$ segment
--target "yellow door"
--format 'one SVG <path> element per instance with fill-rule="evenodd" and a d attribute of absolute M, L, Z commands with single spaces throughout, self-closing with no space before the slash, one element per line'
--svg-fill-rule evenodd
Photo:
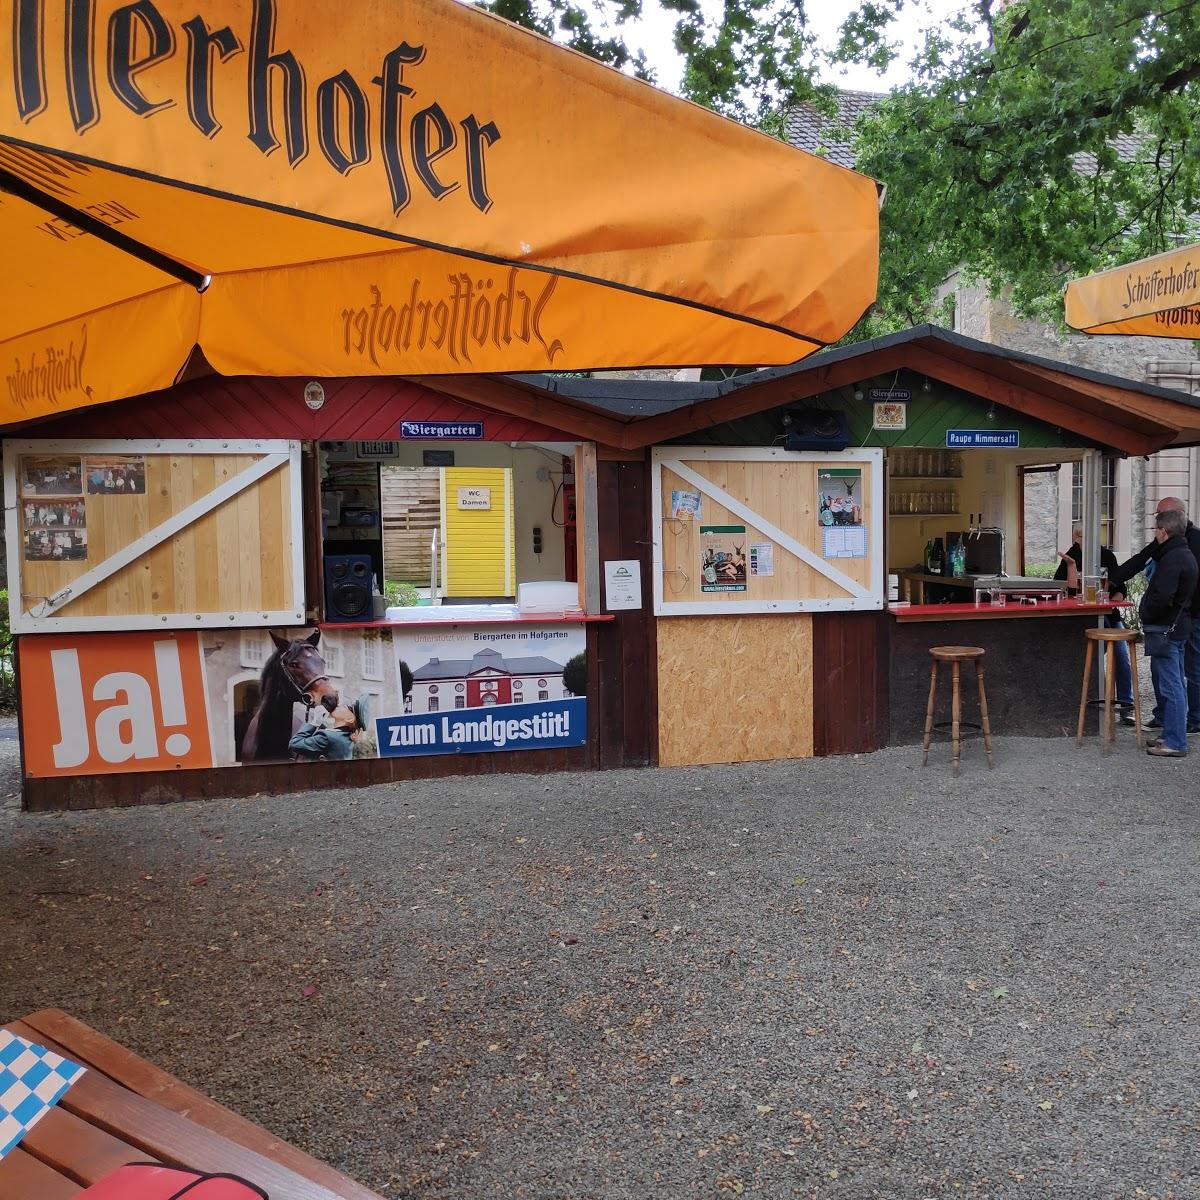
<path fill-rule="evenodd" d="M 443 594 L 448 597 L 472 597 L 496 599 L 515 596 L 515 528 L 511 468 L 455 468 L 441 469 L 441 496 L 443 563 Z"/>

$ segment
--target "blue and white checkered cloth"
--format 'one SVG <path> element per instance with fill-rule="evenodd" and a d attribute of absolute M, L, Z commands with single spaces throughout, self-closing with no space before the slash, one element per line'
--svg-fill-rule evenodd
<path fill-rule="evenodd" d="M 0 1159 L 4 1158 L 22 1139 L 29 1130 L 63 1095 L 84 1072 L 85 1068 L 0 1028 Z"/>

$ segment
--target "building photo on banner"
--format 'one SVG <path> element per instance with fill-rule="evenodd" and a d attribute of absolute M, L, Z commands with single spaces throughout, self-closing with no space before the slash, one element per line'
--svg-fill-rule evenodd
<path fill-rule="evenodd" d="M 244 629 L 47 635 L 23 641 L 21 706 L 27 771 L 31 776 L 80 775 L 256 764 L 584 746 L 587 722 L 585 636 L 581 627 L 529 625 L 512 628 L 456 628 Z"/>

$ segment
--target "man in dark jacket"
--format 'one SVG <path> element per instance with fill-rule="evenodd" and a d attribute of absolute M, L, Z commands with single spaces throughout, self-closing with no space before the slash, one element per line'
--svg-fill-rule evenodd
<path fill-rule="evenodd" d="M 1144 630 L 1169 629 L 1166 654 L 1151 657 L 1152 677 L 1161 712 L 1162 737 L 1146 749 L 1151 756 L 1179 758 L 1187 755 L 1187 691 L 1184 670 L 1184 651 L 1192 629 L 1192 605 L 1200 569 L 1186 539 L 1187 519 L 1177 509 L 1158 513 L 1155 522 L 1155 538 L 1159 548 L 1155 569 L 1140 603 L 1139 612 Z"/>
<path fill-rule="evenodd" d="M 1187 694 L 1187 729 L 1189 734 L 1200 734 L 1200 587 L 1198 587 L 1191 603 L 1192 628 L 1184 649 L 1184 669 Z M 1147 568 L 1150 563 L 1155 562 L 1161 553 L 1160 543 L 1154 538 L 1136 555 L 1121 566 L 1116 573 L 1109 571 L 1110 582 L 1115 579 L 1124 583 Z M 1156 514 L 1173 511 L 1185 516 L 1185 539 L 1200 568 L 1200 531 L 1190 520 L 1186 520 L 1186 507 L 1179 497 L 1165 497 L 1158 502 Z M 1157 703 L 1152 719 L 1145 724 L 1148 729 L 1158 730 L 1162 728 L 1161 706 Z"/>

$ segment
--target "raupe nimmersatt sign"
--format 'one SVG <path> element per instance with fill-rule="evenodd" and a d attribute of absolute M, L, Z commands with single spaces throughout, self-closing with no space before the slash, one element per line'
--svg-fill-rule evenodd
<path fill-rule="evenodd" d="M 946 447 L 955 449 L 974 448 L 1020 448 L 1020 431 L 991 429 L 981 430 L 947 430 L 946 432 Z"/>

